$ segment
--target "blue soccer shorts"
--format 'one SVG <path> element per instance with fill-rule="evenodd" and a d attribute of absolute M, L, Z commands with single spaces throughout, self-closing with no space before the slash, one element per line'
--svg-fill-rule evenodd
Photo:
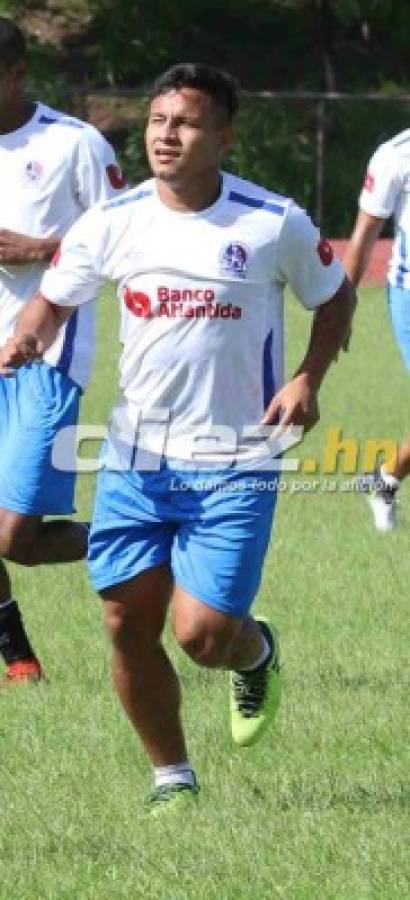
<path fill-rule="evenodd" d="M 394 332 L 401 354 L 404 364 L 408 372 L 410 372 L 410 290 L 390 285 L 388 285 L 387 297 L 388 301 L 388 306 Z"/>
<path fill-rule="evenodd" d="M 77 425 L 81 389 L 65 375 L 44 363 L 32 363 L 21 368 L 11 377 L 0 377 L 0 507 L 26 515 L 60 515 L 75 512 L 74 503 L 75 471 L 62 471 L 54 467 L 52 460 L 52 451 L 54 440 L 60 428 Z"/>
<path fill-rule="evenodd" d="M 234 468 L 208 471 L 177 470 L 162 462 L 160 470 L 154 472 L 101 470 L 99 474 L 89 546 L 89 570 L 93 586 L 99 591 L 124 582 L 153 567 L 168 563 L 177 585 L 204 603 L 226 614 L 239 617 L 246 615 L 259 587 L 263 562 L 268 545 L 277 495 L 277 473 L 240 472 Z"/>

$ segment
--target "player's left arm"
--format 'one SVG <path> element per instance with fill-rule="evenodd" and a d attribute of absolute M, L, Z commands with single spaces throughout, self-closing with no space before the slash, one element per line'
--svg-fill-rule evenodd
<path fill-rule="evenodd" d="M 314 315 L 309 344 L 304 358 L 293 377 L 274 397 L 268 407 L 263 419 L 263 424 L 272 424 L 279 414 L 281 427 L 302 426 L 306 434 L 320 419 L 318 399 L 318 392 L 329 367 L 344 344 L 349 334 L 355 303 L 355 294 L 347 277 L 331 299 L 319 307 Z"/>
<path fill-rule="evenodd" d="M 281 428 L 301 425 L 306 433 L 319 419 L 318 393 L 325 374 L 348 338 L 355 304 L 355 293 L 339 261 L 334 258 L 332 249 L 328 242 L 321 237 L 319 232 L 304 211 L 295 206 L 289 212 L 278 243 L 276 266 L 276 275 L 288 283 L 303 306 L 313 311 L 314 315 L 309 343 L 305 356 L 293 377 L 272 399 L 262 420 L 263 424 L 272 424 L 279 416 Z"/>
<path fill-rule="evenodd" d="M 57 336 L 59 329 L 75 310 L 71 307 L 57 306 L 50 301 L 39 291 L 23 308 L 18 318 L 15 331 L 0 351 L 0 375 L 14 375 L 14 370 L 28 362 L 41 358 L 43 354 L 52 344 Z"/>
<path fill-rule="evenodd" d="M 60 238 L 54 237 L 38 238 L 12 231 L 8 229 L 0 228 L 0 265 L 21 265 L 36 262 L 46 262 L 52 259 L 60 244 Z"/>
<path fill-rule="evenodd" d="M 62 241 L 61 252 L 54 258 L 53 263 L 44 273 L 39 291 L 23 307 L 18 316 L 14 333 L 0 352 L 0 374 L 5 375 L 13 374 L 13 370 L 29 361 L 40 358 L 54 342 L 60 329 L 77 307 L 93 300 L 97 294 L 104 281 L 102 257 L 107 244 L 107 232 L 101 219 L 100 207 L 96 205 L 81 217 L 72 227 Z"/>

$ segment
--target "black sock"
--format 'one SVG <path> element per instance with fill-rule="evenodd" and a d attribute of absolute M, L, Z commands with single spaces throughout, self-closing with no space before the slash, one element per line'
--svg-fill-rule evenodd
<path fill-rule="evenodd" d="M 16 601 L 12 600 L 0 604 L 0 652 L 7 666 L 18 661 L 36 659 L 36 657 L 29 640 L 24 627 L 19 609 Z"/>

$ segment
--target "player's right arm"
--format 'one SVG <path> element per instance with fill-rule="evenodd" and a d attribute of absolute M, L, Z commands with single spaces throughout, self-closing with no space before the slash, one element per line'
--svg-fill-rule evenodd
<path fill-rule="evenodd" d="M 343 261 L 346 273 L 354 286 L 357 287 L 368 265 L 375 244 L 380 235 L 386 220 L 372 215 L 360 209 L 347 248 Z"/>

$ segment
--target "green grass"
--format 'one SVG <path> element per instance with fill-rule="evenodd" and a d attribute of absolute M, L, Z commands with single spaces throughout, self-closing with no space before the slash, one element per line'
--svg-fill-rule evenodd
<path fill-rule="evenodd" d="M 190 754 L 203 784 L 199 809 L 172 821 L 146 820 L 140 804 L 150 787 L 149 767 L 115 697 L 110 680 L 108 643 L 102 631 L 100 602 L 92 596 L 84 564 L 27 571 L 14 567 L 15 591 L 50 680 L 48 687 L 16 689 L 1 697 L 0 764 L 2 807 L 0 847 L 0 900 L 95 900 L 147 898 L 154 900 L 387 900 L 408 897 L 409 868 L 405 858 L 408 723 L 408 630 L 406 624 L 410 576 L 409 533 L 409 487 L 402 488 L 402 528 L 389 537 L 374 533 L 365 502 L 352 493 L 316 491 L 282 496 L 257 608 L 273 614 L 282 634 L 285 698 L 275 727 L 262 743 L 249 751 L 233 748 L 228 735 L 226 675 L 200 670 L 183 657 L 167 634 L 166 640 L 181 675 Z M 303 457 L 322 457 L 328 427 L 340 424 L 348 437 L 404 436 L 408 422 L 407 383 L 391 336 L 381 290 L 363 292 L 350 353 L 333 367 L 322 393 L 322 422 L 299 450 Z M 108 294 L 101 305 L 99 355 L 92 386 L 83 404 L 83 421 L 103 424 L 116 392 L 115 300 Z M 291 301 L 288 318 L 289 369 L 300 358 L 310 319 Z M 81 517 L 89 514 L 93 485 L 91 476 L 79 476 L 78 510 Z"/>

